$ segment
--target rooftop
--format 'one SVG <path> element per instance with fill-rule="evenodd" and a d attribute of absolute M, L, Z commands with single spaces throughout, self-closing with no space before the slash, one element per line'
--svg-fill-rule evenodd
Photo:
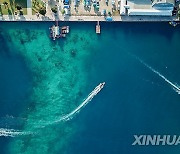
<path fill-rule="evenodd" d="M 152 4 L 151 0 L 127 0 L 127 5 L 131 6 L 130 7 L 130 8 L 135 9 L 152 9 Z"/>

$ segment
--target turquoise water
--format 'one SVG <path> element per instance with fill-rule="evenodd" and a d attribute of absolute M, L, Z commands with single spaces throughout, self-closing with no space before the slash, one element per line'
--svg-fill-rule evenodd
<path fill-rule="evenodd" d="M 14 138 L 8 137 L 0 137 L 1 149 L 2 153 L 63 153 L 67 154 L 98 153 L 112 153 L 116 154 L 123 153 L 152 153 L 175 154 L 180 152 L 179 146 L 174 146 L 144 147 L 132 146 L 134 134 L 175 134 L 179 135 L 180 128 L 179 121 L 180 95 L 160 76 L 144 65 L 147 64 L 163 75 L 174 84 L 180 85 L 180 48 L 179 44 L 180 38 L 180 27 L 174 28 L 165 23 L 101 23 L 102 33 L 99 37 L 95 32 L 95 23 L 62 23 L 70 25 L 71 32 L 66 39 L 61 39 L 54 42 L 49 38 L 49 27 L 54 23 L 1 23 L 0 28 L 0 45 L 1 49 L 0 54 L 0 102 L 1 106 L 0 113 L 1 119 L 0 124 L 1 128 L 6 128 L 31 133 L 27 135 L 20 135 Z M 71 121 L 61 121 L 56 123 L 63 115 L 67 114 L 77 107 L 96 86 L 103 81 L 107 82 L 105 88 L 85 107 Z"/>

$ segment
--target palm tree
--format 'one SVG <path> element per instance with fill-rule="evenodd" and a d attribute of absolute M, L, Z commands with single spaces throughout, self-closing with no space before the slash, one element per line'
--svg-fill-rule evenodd
<path fill-rule="evenodd" d="M 0 16 L 3 15 L 1 5 L 3 4 L 0 4 Z"/>
<path fill-rule="evenodd" d="M 52 13 L 53 11 L 56 15 L 57 11 L 57 7 L 53 7 L 52 9 L 51 7 Z"/>
<path fill-rule="evenodd" d="M 22 10 L 22 7 L 21 6 L 17 4 L 16 6 L 17 10 L 20 10 L 18 11 Z"/>
<path fill-rule="evenodd" d="M 46 12 L 46 8 L 41 8 L 39 11 L 40 14 L 44 16 L 45 16 Z"/>
<path fill-rule="evenodd" d="M 4 1 L 3 3 L 5 7 L 5 10 L 7 6 L 8 8 L 8 2 Z"/>

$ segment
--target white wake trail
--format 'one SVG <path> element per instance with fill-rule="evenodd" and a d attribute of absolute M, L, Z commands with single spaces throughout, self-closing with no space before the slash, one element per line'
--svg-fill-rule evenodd
<path fill-rule="evenodd" d="M 156 70 L 141 60 L 140 58 L 136 57 L 136 59 L 137 59 L 145 66 L 156 74 L 160 77 L 166 82 L 171 85 L 172 88 L 179 94 L 180 94 L 180 87 L 177 85 L 176 85 L 166 78 L 166 77 Z"/>
<path fill-rule="evenodd" d="M 1 136 L 8 137 L 13 137 L 25 135 L 29 135 L 33 133 L 28 132 L 24 132 L 17 130 L 12 129 L 0 128 L 0 138 Z"/>
<path fill-rule="evenodd" d="M 42 128 L 49 125 L 62 121 L 66 121 L 72 119 L 79 111 L 80 113 L 80 110 L 88 104 L 94 97 L 95 96 L 101 91 L 105 84 L 105 82 L 101 83 L 87 96 L 87 97 L 80 105 L 71 112 L 70 113 L 60 117 L 58 120 L 55 120 L 51 122 L 41 125 L 40 128 Z M 12 129 L 0 128 L 0 137 L 3 136 L 8 137 L 6 136 L 10 137 L 14 137 L 24 135 L 29 135 L 34 133 L 28 132 L 24 132 L 17 130 Z M 39 127 L 40 126 L 36 127 L 39 128 Z"/>
<path fill-rule="evenodd" d="M 80 110 L 88 104 L 94 97 L 95 96 L 101 91 L 105 84 L 105 81 L 104 83 L 100 83 L 87 97 L 80 105 L 71 112 L 70 113 L 63 116 L 59 119 L 55 121 L 54 122 L 54 123 L 62 121 L 66 121 L 72 119 L 79 111 L 80 113 Z"/>

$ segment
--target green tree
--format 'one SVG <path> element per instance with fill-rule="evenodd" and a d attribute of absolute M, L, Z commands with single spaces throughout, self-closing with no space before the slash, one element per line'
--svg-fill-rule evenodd
<path fill-rule="evenodd" d="M 44 16 L 46 13 L 46 8 L 41 8 L 39 11 L 40 14 Z"/>
<path fill-rule="evenodd" d="M 65 14 L 65 10 L 64 9 L 60 12 L 63 14 Z"/>
<path fill-rule="evenodd" d="M 4 1 L 3 3 L 6 9 L 7 6 L 8 8 L 8 2 Z"/>
<path fill-rule="evenodd" d="M 52 12 L 57 13 L 57 7 L 53 7 L 52 9 L 51 7 Z"/>
<path fill-rule="evenodd" d="M 17 10 L 22 10 L 22 7 L 21 6 L 17 4 L 16 6 Z"/>

